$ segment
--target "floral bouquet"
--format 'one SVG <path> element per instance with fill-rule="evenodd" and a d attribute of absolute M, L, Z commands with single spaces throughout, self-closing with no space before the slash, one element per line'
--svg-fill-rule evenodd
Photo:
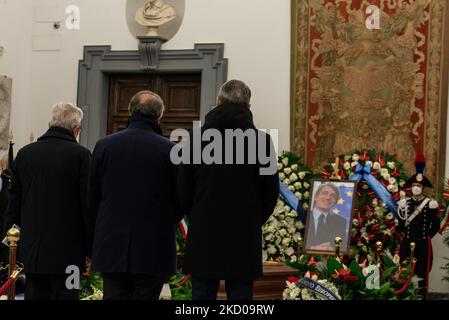
<path fill-rule="evenodd" d="M 262 229 L 263 239 L 263 261 L 274 261 L 297 260 L 297 253 L 298 243 L 303 236 L 304 225 L 300 218 L 301 212 L 295 211 L 299 208 L 292 208 L 281 195 L 272 215 L 268 220 Z M 308 206 L 307 202 L 310 196 L 309 192 L 310 188 L 309 180 L 313 177 L 311 170 L 302 164 L 301 159 L 290 152 L 284 152 L 279 158 L 278 164 L 279 178 L 288 188 L 302 203 L 301 210 L 307 210 Z"/>

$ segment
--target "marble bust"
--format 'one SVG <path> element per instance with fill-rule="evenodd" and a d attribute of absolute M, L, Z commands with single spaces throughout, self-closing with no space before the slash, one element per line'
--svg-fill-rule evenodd
<path fill-rule="evenodd" d="M 158 36 L 158 28 L 163 25 L 173 20 L 176 16 L 176 9 L 172 6 L 167 4 L 162 0 L 147 0 L 147 1 L 144 7 L 138 9 L 135 19 L 140 25 L 147 27 L 147 31 L 146 36 Z"/>

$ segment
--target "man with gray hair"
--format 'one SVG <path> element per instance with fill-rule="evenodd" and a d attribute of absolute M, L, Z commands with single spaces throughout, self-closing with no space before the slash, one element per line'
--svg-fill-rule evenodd
<path fill-rule="evenodd" d="M 15 224 L 21 228 L 21 239 L 19 243 L 20 260 L 23 264 L 26 277 L 25 299 L 30 300 L 70 300 L 79 298 L 79 290 L 68 288 L 66 284 L 66 271 L 68 266 L 77 266 L 81 273 L 85 266 L 85 260 L 89 255 L 93 221 L 89 217 L 86 200 L 88 171 L 91 155 L 89 150 L 79 145 L 77 141 L 81 128 L 83 113 L 81 109 L 70 103 L 58 103 L 52 108 L 48 131 L 35 142 L 26 146 L 19 151 L 12 167 L 12 181 L 10 189 L 10 203 L 5 216 L 5 228 L 4 233 Z"/>
<path fill-rule="evenodd" d="M 186 248 L 185 271 L 192 275 L 193 300 L 214 300 L 217 296 L 220 280 L 225 280 L 228 300 L 250 300 L 253 296 L 253 281 L 262 275 L 262 240 L 261 228 L 272 213 L 278 197 L 279 185 L 277 169 L 264 175 L 261 170 L 278 161 L 269 135 L 258 131 L 255 127 L 250 109 L 251 90 L 244 82 L 237 80 L 230 80 L 221 87 L 217 99 L 217 107 L 207 114 L 202 130 L 218 130 L 223 141 L 227 131 L 232 130 L 243 135 L 234 139 L 243 144 L 243 149 L 234 143 L 230 149 L 226 144 L 223 148 L 221 164 L 185 164 L 180 166 L 178 178 L 178 190 L 182 209 L 187 213 L 190 223 Z M 269 163 L 263 163 L 259 157 L 260 153 L 264 153 L 263 158 L 268 159 Z M 244 162 L 239 164 L 235 161 L 236 157 L 245 158 Z M 209 142 L 204 142 L 200 151 L 205 149 Z M 234 159 L 234 163 L 228 164 L 227 158 Z M 251 162 L 250 158 L 255 159 L 257 154 L 258 161 Z M 251 135 L 257 137 L 257 141 L 250 139 Z"/>
<path fill-rule="evenodd" d="M 158 299 L 167 276 L 176 273 L 176 252 L 175 233 L 177 224 L 181 218 L 177 203 L 176 182 L 177 167 L 170 162 L 170 153 L 174 143 L 162 136 L 162 131 L 159 125 L 163 116 L 164 103 L 158 95 L 150 91 L 141 91 L 133 97 L 129 105 L 130 117 L 128 127 L 124 130 L 101 139 L 95 146 L 89 178 L 88 206 L 96 216 L 96 223 L 93 250 L 92 269 L 104 275 L 104 300 L 153 300 Z"/>

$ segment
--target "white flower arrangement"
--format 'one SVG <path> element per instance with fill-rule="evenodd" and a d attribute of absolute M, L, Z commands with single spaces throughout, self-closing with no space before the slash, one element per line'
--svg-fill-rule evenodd
<path fill-rule="evenodd" d="M 296 251 L 298 247 L 298 242 L 301 238 L 301 231 L 305 228 L 299 217 L 299 213 L 295 210 L 298 208 L 293 208 L 280 196 L 274 211 L 262 229 L 263 255 L 264 261 L 284 261 L 285 259 L 297 261 Z M 312 172 L 303 168 L 300 164 L 289 160 L 288 156 L 282 156 L 278 164 L 279 177 L 291 192 L 292 191 L 299 200 L 304 201 L 310 197 L 310 184 L 304 179 L 312 177 Z M 307 204 L 303 202 L 303 209 L 307 210 Z"/>

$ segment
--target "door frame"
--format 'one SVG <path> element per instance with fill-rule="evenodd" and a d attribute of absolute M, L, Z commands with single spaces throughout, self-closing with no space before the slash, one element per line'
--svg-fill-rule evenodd
<path fill-rule="evenodd" d="M 204 116 L 215 106 L 215 99 L 221 85 L 227 81 L 228 65 L 228 59 L 224 58 L 224 44 L 196 44 L 192 50 L 160 50 L 158 69 L 153 71 L 143 71 L 141 67 L 141 57 L 139 51 L 112 51 L 110 46 L 84 46 L 84 57 L 79 63 L 77 105 L 84 111 L 83 128 L 80 137 L 80 144 L 92 150 L 98 140 L 106 135 L 109 88 L 109 78 L 111 74 L 125 73 L 130 74 L 185 73 L 197 72 L 201 73 L 201 92 L 200 119 L 204 122 Z"/>

